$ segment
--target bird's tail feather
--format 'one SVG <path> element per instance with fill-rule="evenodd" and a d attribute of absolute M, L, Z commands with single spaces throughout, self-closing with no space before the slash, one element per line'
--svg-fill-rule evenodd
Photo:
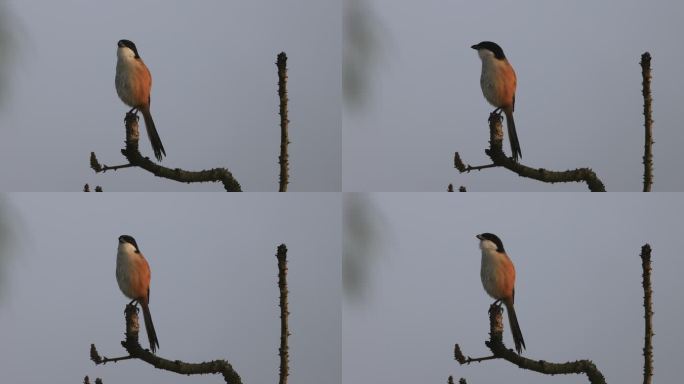
<path fill-rule="evenodd" d="M 505 301 L 506 309 L 507 309 L 510 327 L 516 350 L 520 354 L 525 347 L 525 343 L 522 334 L 517 318 L 512 301 Z"/>
<path fill-rule="evenodd" d="M 143 107 L 139 109 L 143 115 L 144 120 L 149 139 L 151 143 L 155 156 L 159 162 L 162 160 L 162 154 L 166 156 L 165 150 L 162 143 L 157 131 L 150 112 L 149 107 Z"/>
<path fill-rule="evenodd" d="M 156 334 L 152 320 L 147 300 L 144 299 L 140 301 L 143 311 L 144 320 L 146 331 L 148 338 L 151 350 L 154 354 L 159 346 L 159 343 Z"/>
<path fill-rule="evenodd" d="M 511 145 L 511 149 L 514 161 L 518 162 L 518 159 L 522 157 L 521 150 L 516 131 L 515 124 L 513 117 L 513 113 L 512 109 L 504 108 L 504 110 L 506 117 L 508 132 L 509 140 Z"/>

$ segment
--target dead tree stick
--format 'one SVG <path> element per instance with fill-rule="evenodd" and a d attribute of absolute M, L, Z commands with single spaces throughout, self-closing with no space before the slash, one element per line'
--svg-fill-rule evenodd
<path fill-rule="evenodd" d="M 280 122 L 281 133 L 280 150 L 279 162 L 280 166 L 279 192 L 286 192 L 289 181 L 289 161 L 288 146 L 289 142 L 288 129 L 289 120 L 288 115 L 287 73 L 287 57 L 285 52 L 281 52 L 277 57 L 278 79 L 278 92 L 280 100 L 280 105 L 279 112 L 281 121 Z"/>
<path fill-rule="evenodd" d="M 645 140 L 643 161 L 644 169 L 643 192 L 650 192 L 653 181 L 653 156 L 652 152 L 653 138 L 652 126 L 653 122 L 652 117 L 651 77 L 651 58 L 650 53 L 646 52 L 641 56 L 642 80 L 642 93 L 644 101 L 643 113 L 644 115 Z"/>
<path fill-rule="evenodd" d="M 281 244 L 277 249 L 278 271 L 278 284 L 280 292 L 281 328 L 280 346 L 279 350 L 280 360 L 280 373 L 279 384 L 287 384 L 289 372 L 289 353 L 288 340 L 289 334 L 288 315 L 289 317 L 288 302 L 287 273 L 287 248 L 285 244 Z"/>
<path fill-rule="evenodd" d="M 649 244 L 646 244 L 642 247 L 640 256 L 642 260 L 642 284 L 644 291 L 644 309 L 645 313 L 644 317 L 645 321 L 644 347 L 643 351 L 644 357 L 644 376 L 643 380 L 644 384 L 650 384 L 652 380 L 653 370 L 653 350 L 652 343 L 653 333 L 652 322 L 653 310 L 652 299 L 651 276 L 651 248 Z"/>

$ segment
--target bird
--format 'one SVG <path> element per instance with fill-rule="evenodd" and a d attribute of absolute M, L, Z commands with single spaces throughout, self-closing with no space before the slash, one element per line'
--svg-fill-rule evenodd
<path fill-rule="evenodd" d="M 475 236 L 480 240 L 479 246 L 482 252 L 480 276 L 484 289 L 492 298 L 496 299 L 495 303 L 503 303 L 506 307 L 508 315 L 511 332 L 516 350 L 520 355 L 525 347 L 523 336 L 519 325 L 514 307 L 515 285 L 515 268 L 512 262 L 506 253 L 502 242 L 496 234 L 488 233 L 483 233 Z"/>
<path fill-rule="evenodd" d="M 129 235 L 121 235 L 118 239 L 118 245 L 116 271 L 116 278 L 120 289 L 124 295 L 132 300 L 130 304 L 137 302 L 141 304 L 143 312 L 145 326 L 151 350 L 154 353 L 159 346 L 158 340 L 152 320 L 149 308 L 150 285 L 151 273 L 149 265 L 139 248 L 134 238 Z"/>
<path fill-rule="evenodd" d="M 506 58 L 502 49 L 498 44 L 488 41 L 484 41 L 470 47 L 477 51 L 482 63 L 482 68 L 480 80 L 481 89 L 486 100 L 492 105 L 496 107 L 495 112 L 503 111 L 506 116 L 507 125 L 513 160 L 517 162 L 522 155 L 513 117 L 513 113 L 515 105 L 515 96 L 517 81 L 516 74 L 513 68 Z"/>
<path fill-rule="evenodd" d="M 165 150 L 155 126 L 150 111 L 150 97 L 152 82 L 151 73 L 141 58 L 135 44 L 129 40 L 123 39 L 118 41 L 116 73 L 115 78 L 115 86 L 119 97 L 124 103 L 132 108 L 129 113 L 139 110 L 143 116 L 148 136 L 150 140 L 153 151 L 158 161 L 162 161 L 162 155 L 166 156 Z"/>

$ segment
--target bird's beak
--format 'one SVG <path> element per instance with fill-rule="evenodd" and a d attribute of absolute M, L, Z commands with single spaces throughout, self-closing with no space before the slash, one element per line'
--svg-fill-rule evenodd
<path fill-rule="evenodd" d="M 481 235 L 478 234 L 477 236 L 476 234 L 476 238 L 480 240 L 482 240 L 482 239 Z"/>
<path fill-rule="evenodd" d="M 476 44 L 477 45 L 472 45 L 471 48 L 477 50 L 478 49 L 478 45 Z"/>

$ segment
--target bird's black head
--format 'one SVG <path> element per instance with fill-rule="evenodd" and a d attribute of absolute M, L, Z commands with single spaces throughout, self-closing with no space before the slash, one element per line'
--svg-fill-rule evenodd
<path fill-rule="evenodd" d="M 132 41 L 124 39 L 118 41 L 117 45 L 119 46 L 117 47 L 126 47 L 130 49 L 134 52 L 136 58 L 140 58 L 137 49 L 135 45 Z"/>
<path fill-rule="evenodd" d="M 499 252 L 505 252 L 503 244 L 499 237 L 494 234 L 490 233 L 483 233 L 476 236 L 479 240 L 483 241 L 484 240 L 488 240 L 496 244 L 498 253 Z"/>
<path fill-rule="evenodd" d="M 137 252 L 139 252 L 139 249 L 135 240 L 132 236 L 128 235 L 121 235 L 119 238 L 119 243 L 128 243 L 134 246 Z"/>
<path fill-rule="evenodd" d="M 490 51 L 494 54 L 497 59 L 505 59 L 505 56 L 503 51 L 501 47 L 497 44 L 493 42 L 488 41 L 484 41 L 479 43 L 472 46 L 470 47 L 476 50 L 486 49 Z"/>

